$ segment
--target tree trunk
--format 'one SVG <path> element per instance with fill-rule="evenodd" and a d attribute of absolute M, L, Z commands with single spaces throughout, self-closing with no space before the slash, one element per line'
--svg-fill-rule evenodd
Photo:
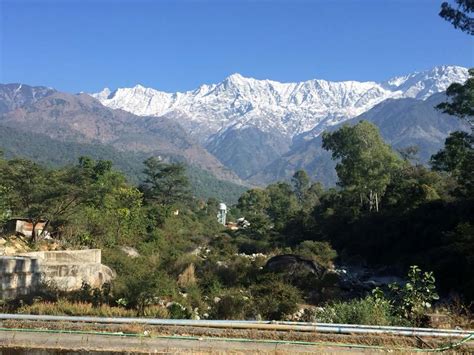
<path fill-rule="evenodd" d="M 35 220 L 32 220 L 32 231 L 31 242 L 34 243 L 36 242 L 36 225 L 39 223 Z"/>
<path fill-rule="evenodd" d="M 378 197 L 378 193 L 375 193 L 375 200 L 376 212 L 379 212 L 379 208 Z"/>

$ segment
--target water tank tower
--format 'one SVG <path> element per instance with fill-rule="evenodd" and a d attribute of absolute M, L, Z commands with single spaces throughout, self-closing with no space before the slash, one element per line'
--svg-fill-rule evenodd
<path fill-rule="evenodd" d="M 224 203 L 220 203 L 219 206 L 219 210 L 217 216 L 218 222 L 223 225 L 226 225 L 226 220 L 227 208 L 225 204 Z"/>

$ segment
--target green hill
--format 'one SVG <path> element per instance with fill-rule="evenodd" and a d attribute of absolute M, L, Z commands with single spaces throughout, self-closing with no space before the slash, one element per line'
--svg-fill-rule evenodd
<path fill-rule="evenodd" d="M 120 151 L 113 147 L 97 143 L 91 144 L 58 141 L 42 134 L 27 132 L 4 126 L 0 126 L 0 148 L 8 158 L 17 157 L 22 157 L 30 159 L 48 166 L 59 166 L 75 164 L 80 156 L 88 156 L 94 159 L 110 160 L 118 170 L 122 171 L 132 183 L 139 183 L 143 166 L 142 162 L 150 156 L 144 153 Z M 218 179 L 208 172 L 200 168 L 187 165 L 187 171 L 194 194 L 197 198 L 206 198 L 213 197 L 230 204 L 235 203 L 246 187 Z M 174 157 L 167 157 L 174 160 Z"/>

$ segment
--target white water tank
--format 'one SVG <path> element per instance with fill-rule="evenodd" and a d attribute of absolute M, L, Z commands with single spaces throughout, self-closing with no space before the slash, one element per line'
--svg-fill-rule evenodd
<path fill-rule="evenodd" d="M 219 210 L 217 216 L 218 222 L 223 225 L 226 225 L 226 218 L 227 208 L 225 204 L 224 203 L 220 203 L 219 206 Z"/>

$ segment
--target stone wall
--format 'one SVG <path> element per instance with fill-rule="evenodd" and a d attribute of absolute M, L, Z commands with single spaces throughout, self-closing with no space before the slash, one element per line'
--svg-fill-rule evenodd
<path fill-rule="evenodd" d="M 93 287 L 99 287 L 105 282 L 111 281 L 115 276 L 112 270 L 106 266 L 101 264 L 101 249 L 85 250 L 47 251 L 24 253 L 14 257 L 0 257 L 0 263 L 1 297 L 5 299 L 27 294 L 35 291 L 44 285 L 48 285 L 63 291 L 71 291 L 79 289 L 85 281 Z"/>

